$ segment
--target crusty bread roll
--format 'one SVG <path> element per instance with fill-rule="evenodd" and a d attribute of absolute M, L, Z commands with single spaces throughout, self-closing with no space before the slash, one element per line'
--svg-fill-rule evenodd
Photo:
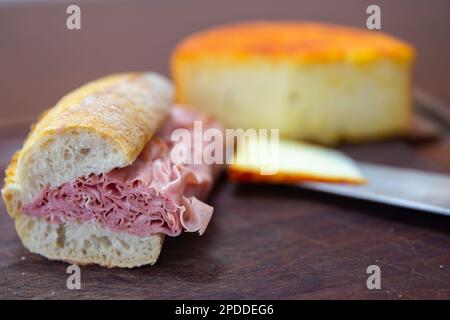
<path fill-rule="evenodd" d="M 23 206 L 33 200 L 42 190 L 59 186 L 84 176 L 97 175 L 132 164 L 155 133 L 167 118 L 172 100 L 172 86 L 167 80 L 155 73 L 129 73 L 109 76 L 87 84 L 62 98 L 54 107 L 47 111 L 33 127 L 25 141 L 22 149 L 15 154 L 6 172 L 5 185 L 1 192 L 8 211 L 15 222 L 18 234 L 26 248 L 48 258 L 84 264 L 93 263 L 109 267 L 133 267 L 153 263 L 157 260 L 164 238 L 163 234 L 157 233 L 142 237 L 113 231 L 93 221 L 66 220 L 61 223 L 54 223 L 42 217 L 23 214 Z"/>

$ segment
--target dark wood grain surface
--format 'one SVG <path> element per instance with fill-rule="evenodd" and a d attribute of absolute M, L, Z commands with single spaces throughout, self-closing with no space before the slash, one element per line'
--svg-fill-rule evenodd
<path fill-rule="evenodd" d="M 0 209 L 0 298 L 136 298 L 140 299 L 155 298 L 339 298 L 385 298 L 389 299 L 450 298 L 450 222 L 447 218 L 304 191 L 291 187 L 231 184 L 224 175 L 209 200 L 216 208 L 214 217 L 205 235 L 201 237 L 190 234 L 167 240 L 159 260 L 154 267 L 144 267 L 132 270 L 108 269 L 93 266 L 82 268 L 82 290 L 66 289 L 66 263 L 48 261 L 24 250 L 2 203 Z M 0 165 L 1 177 L 12 153 L 19 148 L 30 121 L 43 109 L 50 106 L 64 93 L 89 80 L 108 73 L 129 70 L 151 69 L 167 73 L 168 56 L 175 43 L 183 36 L 200 28 L 224 22 L 251 18 L 296 19 L 321 20 L 364 27 L 366 2 L 362 1 L 206 1 L 194 0 L 159 2 L 82 2 L 82 31 L 68 31 L 65 27 L 65 4 L 0 6 Z M 420 51 L 415 83 L 449 102 L 449 28 L 449 1 L 376 1 L 382 7 L 383 30 L 403 37 L 415 44 Z M 360 160 L 450 173 L 450 140 L 444 133 L 440 139 L 417 143 L 400 140 L 341 147 L 345 152 Z M 372 264 L 380 265 L 382 273 L 382 290 L 369 291 L 366 286 L 366 267 Z"/>

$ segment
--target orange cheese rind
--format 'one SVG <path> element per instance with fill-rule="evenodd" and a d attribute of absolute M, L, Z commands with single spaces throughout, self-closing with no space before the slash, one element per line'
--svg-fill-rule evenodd
<path fill-rule="evenodd" d="M 415 56 L 415 50 L 410 44 L 381 32 L 322 23 L 308 22 L 296 22 L 292 21 L 278 22 L 258 21 L 240 23 L 222 26 L 199 32 L 184 39 L 175 49 L 172 61 L 176 63 L 185 60 L 191 60 L 208 57 L 212 59 L 219 59 L 235 61 L 258 57 L 275 61 L 284 59 L 293 60 L 304 63 L 331 62 L 335 61 L 368 62 L 381 58 L 390 58 L 394 60 L 408 62 L 413 60 Z"/>
<path fill-rule="evenodd" d="M 338 177 L 333 176 L 333 177 L 310 174 L 305 172 L 291 173 L 279 172 L 273 175 L 261 175 L 258 170 L 252 170 L 242 169 L 236 166 L 230 166 L 227 173 L 230 181 L 242 183 L 283 183 L 290 184 L 295 183 L 310 182 L 337 183 L 359 185 L 366 184 L 367 180 L 364 178 Z"/>

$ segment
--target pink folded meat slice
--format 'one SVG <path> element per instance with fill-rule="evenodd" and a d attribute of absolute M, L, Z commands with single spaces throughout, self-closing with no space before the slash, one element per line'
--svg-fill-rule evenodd
<path fill-rule="evenodd" d="M 221 165 L 191 164 L 174 164 L 169 153 L 176 146 L 170 139 L 171 132 L 177 128 L 184 128 L 193 132 L 193 120 L 202 120 L 203 129 L 214 128 L 221 129 L 219 125 L 210 119 L 183 108 L 174 107 L 169 118 L 155 137 L 150 140 L 133 164 L 124 168 L 115 169 L 107 173 L 82 177 L 73 182 L 64 184 L 55 188 L 46 188 L 30 203 L 23 208 L 25 214 L 46 218 L 49 221 L 60 224 L 67 220 L 94 221 L 116 231 L 144 237 L 154 233 L 163 233 L 170 236 L 177 236 L 183 231 L 204 233 L 213 213 L 213 208 L 201 201 L 205 199 L 221 169 Z"/>

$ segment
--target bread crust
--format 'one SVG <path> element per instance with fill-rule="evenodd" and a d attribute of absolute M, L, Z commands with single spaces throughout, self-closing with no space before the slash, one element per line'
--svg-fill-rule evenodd
<path fill-rule="evenodd" d="M 153 103 L 146 94 L 154 90 L 148 80 L 149 74 L 141 73 L 127 73 L 107 76 L 84 85 L 63 97 L 54 107 L 44 112 L 37 123 L 33 125 L 20 154 L 26 154 L 37 142 L 47 136 L 64 133 L 76 129 L 85 130 L 95 132 L 117 144 L 126 157 L 128 164 L 132 163 L 143 148 L 160 126 L 169 113 L 171 94 L 167 95 L 169 100 L 161 103 Z M 129 98 L 134 94 L 134 99 Z"/>

